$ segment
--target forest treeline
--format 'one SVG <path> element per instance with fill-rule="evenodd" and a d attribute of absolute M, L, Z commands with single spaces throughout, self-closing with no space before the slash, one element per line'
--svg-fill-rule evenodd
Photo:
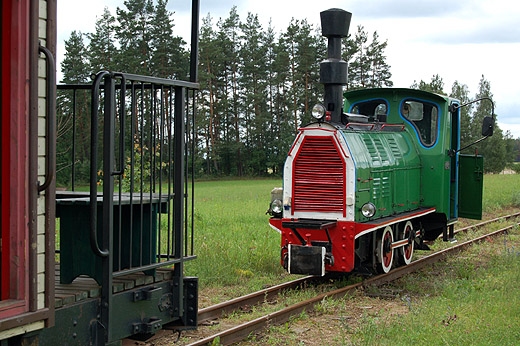
<path fill-rule="evenodd" d="M 319 63 L 326 58 L 327 43 L 319 28 L 304 19 L 292 19 L 284 30 L 276 33 L 272 26 L 263 28 L 257 15 L 249 13 L 246 18 L 240 18 L 237 8 L 233 7 L 226 18 L 215 20 L 209 14 L 201 20 L 199 48 L 199 74 L 200 90 L 197 94 L 197 107 L 194 172 L 199 177 L 252 176 L 281 175 L 283 164 L 298 127 L 311 121 L 310 110 L 314 104 L 322 101 L 323 85 L 319 83 Z M 114 15 L 106 7 L 97 19 L 94 33 L 72 32 L 65 44 L 65 56 L 61 64 L 62 84 L 89 83 L 94 73 L 105 70 L 185 80 L 189 78 L 189 47 L 182 37 L 176 34 L 174 22 L 175 14 L 167 9 L 167 0 L 126 0 Z M 380 38 L 377 32 L 369 33 L 359 25 L 343 41 L 343 58 L 348 64 L 348 82 L 345 89 L 393 86 L 391 68 L 384 53 L 389 42 Z M 510 162 L 516 160 L 520 141 L 496 127 L 494 135 L 471 149 L 484 155 L 486 171 L 499 172 Z M 415 82 L 411 87 L 449 95 L 458 98 L 463 103 L 479 97 L 493 97 L 490 84 L 482 75 L 476 95 L 470 95 L 468 86 L 457 80 L 446 94 L 441 76 L 435 75 L 431 80 Z M 491 103 L 481 102 L 462 109 L 461 140 L 463 146 L 479 138 L 482 118 L 491 114 Z M 64 135 L 71 122 L 66 120 L 67 114 L 58 114 L 58 132 Z M 88 165 L 80 164 L 88 158 L 76 153 L 77 169 L 87 169 Z M 58 153 L 68 150 L 64 140 L 62 146 L 58 137 Z M 61 102 L 67 102 L 66 97 L 58 100 L 58 110 Z M 66 169 L 67 163 L 63 161 L 61 169 Z M 80 143 L 77 147 L 89 147 Z"/>

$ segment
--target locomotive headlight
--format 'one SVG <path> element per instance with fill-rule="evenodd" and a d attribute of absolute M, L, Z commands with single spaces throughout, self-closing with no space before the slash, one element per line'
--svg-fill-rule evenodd
<path fill-rule="evenodd" d="M 364 217 L 370 218 L 374 216 L 376 212 L 376 208 L 374 204 L 370 202 L 366 202 L 361 208 L 361 211 Z"/>
<path fill-rule="evenodd" d="M 283 208 L 283 204 L 281 200 L 277 199 L 276 199 L 271 202 L 270 210 L 272 215 L 278 216 L 282 214 Z"/>
<path fill-rule="evenodd" d="M 311 113 L 314 118 L 318 120 L 322 118 L 325 115 L 326 111 L 325 107 L 321 104 L 316 104 L 312 109 L 312 113 Z"/>

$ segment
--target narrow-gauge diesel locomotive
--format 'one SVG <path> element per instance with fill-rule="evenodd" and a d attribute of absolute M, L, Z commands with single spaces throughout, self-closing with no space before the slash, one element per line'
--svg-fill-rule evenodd
<path fill-rule="evenodd" d="M 58 2 L 54 0 L 1 0 L 0 5 L 0 81 L 0 128 L 2 144 L 0 154 L 0 340 L 1 346 L 36 345 L 121 345 L 126 338 L 144 340 L 161 329 L 183 330 L 197 328 L 198 278 L 184 276 L 185 262 L 195 259 L 193 239 L 193 183 L 189 177 L 188 142 L 193 139 L 194 101 L 199 85 L 197 81 L 199 0 L 192 0 L 192 37 L 189 81 L 168 79 L 105 71 L 97 73 L 90 84 L 56 86 L 56 23 Z M 56 189 L 56 180 L 65 176 L 62 186 L 66 191 Z M 79 183 L 78 165 L 82 165 L 83 180 Z"/>
<path fill-rule="evenodd" d="M 270 226 L 281 233 L 281 263 L 289 273 L 319 275 L 330 273 L 347 273 L 356 270 L 387 273 L 393 266 L 410 263 L 415 248 L 428 248 L 422 240 L 433 240 L 443 233 L 446 239 L 458 217 L 481 218 L 483 160 L 481 156 L 460 155 L 460 102 L 455 99 L 415 89 L 385 88 L 358 90 L 342 93 L 347 79 L 346 61 L 341 60 L 341 37 L 347 37 L 351 14 L 340 9 L 332 9 L 321 13 L 323 35 L 328 38 L 328 58 L 320 65 L 320 81 L 325 87 L 324 104 L 315 106 L 313 114 L 317 121 L 301 128 L 288 154 L 283 173 L 283 188 L 276 188 L 271 192 Z M 488 116 L 483 123 L 483 137 L 491 136 L 494 119 Z"/>

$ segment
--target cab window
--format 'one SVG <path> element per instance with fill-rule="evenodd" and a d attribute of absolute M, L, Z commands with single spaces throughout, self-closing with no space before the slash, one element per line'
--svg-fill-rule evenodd
<path fill-rule="evenodd" d="M 400 110 L 401 116 L 408 120 L 414 127 L 423 145 L 429 147 L 434 145 L 437 139 L 438 119 L 438 107 L 432 103 L 413 100 L 405 100 L 401 105 Z"/>
<path fill-rule="evenodd" d="M 381 99 L 374 100 L 366 101 L 354 104 L 349 113 L 364 115 L 369 117 L 369 121 L 378 121 L 385 122 L 388 112 L 387 102 Z"/>

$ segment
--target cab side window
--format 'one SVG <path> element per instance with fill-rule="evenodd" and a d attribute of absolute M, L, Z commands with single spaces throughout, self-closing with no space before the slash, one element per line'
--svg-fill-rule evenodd
<path fill-rule="evenodd" d="M 438 128 L 438 109 L 436 105 L 427 102 L 412 100 L 405 100 L 401 105 L 400 110 L 401 116 L 407 119 L 414 127 L 423 145 L 427 147 L 433 146 L 437 140 Z"/>

